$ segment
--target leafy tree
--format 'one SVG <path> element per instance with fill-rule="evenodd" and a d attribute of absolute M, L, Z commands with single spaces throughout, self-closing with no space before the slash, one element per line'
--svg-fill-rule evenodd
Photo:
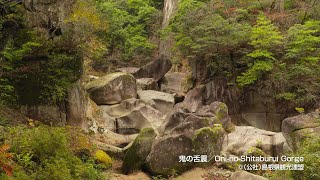
<path fill-rule="evenodd" d="M 319 62 L 320 56 L 320 35 L 319 37 L 320 29 L 320 21 L 316 21 L 312 20 L 313 21 L 308 21 L 304 24 L 297 24 L 291 27 L 288 31 L 288 42 L 286 54 L 286 58 L 289 59 L 296 60 L 294 61 L 299 61 L 299 63 L 304 63 L 302 62 L 315 64 Z"/>
<path fill-rule="evenodd" d="M 246 43 L 249 37 L 247 31 L 250 31 L 250 25 L 244 22 L 240 22 L 235 19 L 227 19 L 221 15 L 220 15 L 218 10 L 211 10 L 215 8 L 207 1 L 194 1 L 191 0 L 187 1 L 183 1 L 179 4 L 179 8 L 177 14 L 164 32 L 165 36 L 169 32 L 173 33 L 174 39 L 174 48 L 173 52 L 177 53 L 173 55 L 178 59 L 183 59 L 187 57 L 190 60 L 201 61 L 207 64 L 210 75 L 221 75 L 225 69 L 232 71 L 231 70 L 230 66 L 234 66 L 233 54 L 237 52 L 241 45 Z"/>
<path fill-rule="evenodd" d="M 288 42 L 286 48 L 285 59 L 282 65 L 287 67 L 281 69 L 278 72 L 284 81 L 278 85 L 279 88 L 277 93 L 277 97 L 279 98 L 297 102 L 298 103 L 314 102 L 317 101 L 320 87 L 320 72 L 319 74 L 320 67 L 319 63 L 320 53 L 320 21 L 308 21 L 304 24 L 297 24 L 291 27 L 288 31 Z"/>
<path fill-rule="evenodd" d="M 142 55 L 149 56 L 152 51 L 156 46 L 150 40 L 151 35 L 153 35 L 155 30 L 153 27 L 155 23 L 160 11 L 155 7 L 157 3 L 155 1 L 133 0 L 126 1 L 122 0 L 109 0 L 105 1 L 99 1 L 98 6 L 100 11 L 109 23 L 108 29 L 103 36 L 105 40 L 108 44 L 108 57 L 117 57 L 122 59 L 127 60 L 138 57 L 138 55 Z"/>
<path fill-rule="evenodd" d="M 237 79 L 238 84 L 241 86 L 249 85 L 254 83 L 261 78 L 264 73 L 272 70 L 275 59 L 273 51 L 282 44 L 283 38 L 281 34 L 276 27 L 272 23 L 265 15 L 261 13 L 258 17 L 256 25 L 252 28 L 251 35 L 250 39 L 251 39 L 250 45 L 254 46 L 254 51 L 246 55 L 249 57 L 248 70 L 241 75 Z"/>

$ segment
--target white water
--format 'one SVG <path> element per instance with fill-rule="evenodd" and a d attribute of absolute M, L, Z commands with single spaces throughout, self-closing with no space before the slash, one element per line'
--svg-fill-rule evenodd
<path fill-rule="evenodd" d="M 163 18 L 162 27 L 163 28 L 164 28 L 169 24 L 170 18 L 171 18 L 173 14 L 176 9 L 176 5 L 177 7 L 178 0 L 164 0 Z"/>

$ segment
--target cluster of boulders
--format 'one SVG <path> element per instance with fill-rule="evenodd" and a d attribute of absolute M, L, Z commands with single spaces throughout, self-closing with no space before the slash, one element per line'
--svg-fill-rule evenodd
<path fill-rule="evenodd" d="M 207 104 L 204 102 L 198 102 L 196 109 L 192 103 L 194 96 L 186 93 L 187 75 L 179 74 L 172 72 L 168 72 L 171 67 L 170 61 L 164 58 L 161 58 L 141 68 L 122 68 L 115 72 L 99 78 L 91 78 L 91 81 L 84 86 L 89 96 L 89 100 L 87 100 L 86 116 L 89 121 L 89 130 L 94 132 L 94 138 L 95 142 L 100 148 L 112 153 L 120 153 L 125 154 L 124 159 L 123 172 L 128 173 L 141 168 L 147 168 L 151 173 L 167 175 L 175 172 L 180 173 L 197 165 L 197 163 L 179 162 L 179 156 L 189 156 L 197 154 L 206 155 L 207 161 L 220 154 L 223 142 L 226 132 L 232 129 L 231 119 L 228 115 L 228 108 L 224 103 L 218 102 L 214 102 Z M 178 78 L 173 78 L 176 74 Z"/>
<path fill-rule="evenodd" d="M 84 86 L 89 96 L 87 102 L 86 117 L 89 121 L 89 130 L 93 132 L 96 145 L 107 152 L 123 155 L 123 172 L 127 174 L 139 169 L 144 169 L 153 174 L 169 175 L 175 173 L 181 173 L 199 165 L 203 167 L 204 163 L 186 162 L 181 161 L 181 156 L 205 155 L 207 161 L 213 162 L 216 155 L 231 156 L 251 155 L 255 149 L 267 156 L 278 156 L 295 149 L 301 141 L 305 132 L 314 133 L 319 132 L 320 122 L 316 119 L 319 119 L 319 112 L 288 118 L 283 121 L 282 132 L 272 132 L 249 126 L 234 126 L 231 122 L 226 104 L 216 101 L 207 101 L 204 85 L 198 85 L 187 93 L 188 81 L 188 76 L 181 73 L 170 72 L 171 62 L 163 57 L 140 68 L 122 68 L 115 72 L 99 78 L 94 77 Z"/>

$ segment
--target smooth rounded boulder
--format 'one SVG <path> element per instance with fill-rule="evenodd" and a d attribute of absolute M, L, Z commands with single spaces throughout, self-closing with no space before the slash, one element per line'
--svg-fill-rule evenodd
<path fill-rule="evenodd" d="M 137 91 L 136 80 L 131 74 L 122 72 L 119 72 L 110 74 L 107 75 L 99 78 L 99 79 L 89 82 L 85 87 L 87 91 L 90 95 L 90 97 L 96 104 L 101 105 L 108 105 L 117 104 L 124 100 L 131 98 L 136 98 L 137 94 Z"/>

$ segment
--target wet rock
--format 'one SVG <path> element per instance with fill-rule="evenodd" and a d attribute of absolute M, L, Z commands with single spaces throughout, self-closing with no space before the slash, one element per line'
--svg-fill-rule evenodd
<path fill-rule="evenodd" d="M 110 105 L 119 103 L 124 100 L 131 98 L 135 98 L 137 95 L 136 80 L 131 74 L 119 72 L 117 73 L 113 73 L 99 78 L 99 79 L 89 82 L 85 87 L 89 94 L 90 94 L 90 98 L 96 103 L 99 105 Z"/>

